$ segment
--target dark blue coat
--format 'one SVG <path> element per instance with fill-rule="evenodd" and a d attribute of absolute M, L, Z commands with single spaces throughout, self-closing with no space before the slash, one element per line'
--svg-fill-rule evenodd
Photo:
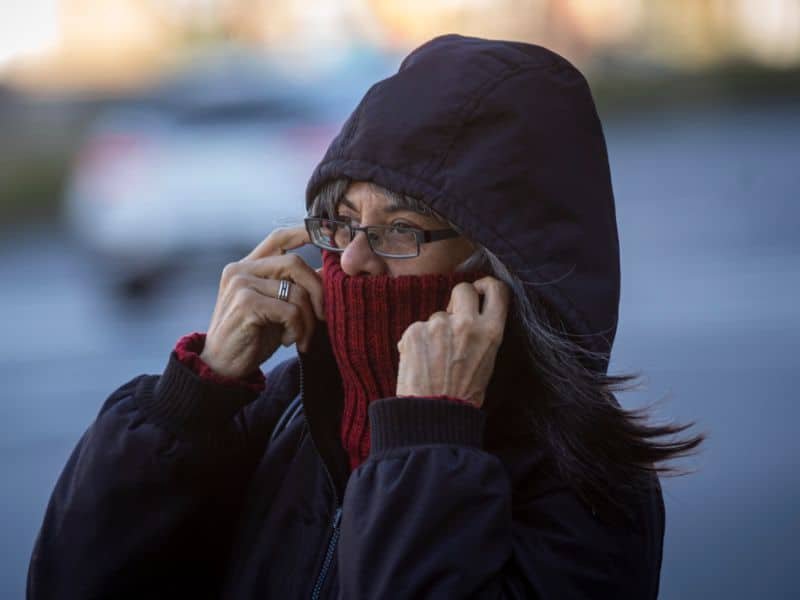
<path fill-rule="evenodd" d="M 370 405 L 371 454 L 352 474 L 340 440 L 341 382 L 322 326 L 308 353 L 274 368 L 262 395 L 203 381 L 172 356 L 162 376 L 140 376 L 113 393 L 76 448 L 57 483 L 30 563 L 29 598 L 228 598 L 655 598 L 658 588 L 664 521 L 663 501 L 656 480 L 648 493 L 629 498 L 625 518 L 610 518 L 578 500 L 573 490 L 556 476 L 551 461 L 520 415 L 538 397 L 518 353 L 504 341 L 487 395 L 486 410 L 426 398 L 386 398 Z M 447 36 L 428 43 L 406 60 L 397 75 L 373 87 L 334 143 L 309 184 L 309 197 L 328 179 L 344 176 L 372 181 L 424 199 L 492 251 L 592 349 L 609 349 L 616 325 L 619 279 L 615 217 L 602 132 L 584 79 L 563 59 L 539 47 Z"/>
<path fill-rule="evenodd" d="M 467 406 L 434 399 L 382 399 L 371 406 L 372 448 L 369 459 L 351 474 L 339 437 L 341 398 L 332 357 L 325 354 L 325 335 L 318 335 L 313 352 L 280 365 L 268 375 L 268 390 L 257 398 L 203 381 L 173 356 L 162 377 L 141 376 L 114 392 L 77 446 L 56 486 L 34 551 L 29 574 L 29 598 L 337 598 L 654 598 L 657 594 L 664 514 L 657 488 L 645 503 L 632 505 L 633 520 L 608 525 L 553 476 L 535 441 L 497 416 Z M 275 425 L 301 389 L 304 409 L 270 442 Z M 492 395 L 524 393 L 508 381 L 494 381 Z"/>

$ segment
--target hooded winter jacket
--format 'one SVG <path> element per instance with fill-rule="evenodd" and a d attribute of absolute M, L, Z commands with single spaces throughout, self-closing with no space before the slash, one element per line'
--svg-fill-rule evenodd
<path fill-rule="evenodd" d="M 140 376 L 112 393 L 72 454 L 54 490 L 30 564 L 28 595 L 38 598 L 656 598 L 658 589 L 664 521 L 663 501 L 656 480 L 649 493 L 631 498 L 625 520 L 605 520 L 582 501 L 551 467 L 550 459 L 514 411 L 536 400 L 520 371 L 525 365 L 502 348 L 487 396 L 492 411 L 432 398 L 384 398 L 370 405 L 371 448 L 368 459 L 351 473 L 340 437 L 342 385 L 324 328 L 319 327 L 310 351 L 271 370 L 263 394 L 202 379 L 172 355 L 162 376 Z M 615 214 L 603 135 L 586 82 L 568 61 L 538 46 L 446 35 L 420 47 L 403 62 L 398 73 L 372 87 L 336 138 L 308 184 L 308 203 L 326 181 L 343 177 L 371 182 L 423 200 L 497 255 L 528 286 L 526 291 L 556 313 L 569 331 L 591 350 L 610 352 L 617 321 L 619 264 Z M 607 369 L 602 358 L 593 367 Z"/>

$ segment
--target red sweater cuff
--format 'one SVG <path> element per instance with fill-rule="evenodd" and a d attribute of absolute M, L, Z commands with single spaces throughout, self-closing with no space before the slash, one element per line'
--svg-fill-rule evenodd
<path fill-rule="evenodd" d="M 216 373 L 199 357 L 204 348 L 206 333 L 193 333 L 183 337 L 178 341 L 174 350 L 177 359 L 204 380 L 221 385 L 241 387 L 258 393 L 265 389 L 266 381 L 264 375 L 259 368 L 246 377 L 240 379 L 223 376 Z"/>

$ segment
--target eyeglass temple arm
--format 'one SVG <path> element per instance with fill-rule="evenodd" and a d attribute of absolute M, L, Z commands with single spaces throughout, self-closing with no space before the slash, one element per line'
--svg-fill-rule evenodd
<path fill-rule="evenodd" d="M 420 242 L 431 242 L 458 237 L 460 234 L 453 229 L 440 229 L 442 230 L 424 231 L 418 231 L 418 238 Z"/>

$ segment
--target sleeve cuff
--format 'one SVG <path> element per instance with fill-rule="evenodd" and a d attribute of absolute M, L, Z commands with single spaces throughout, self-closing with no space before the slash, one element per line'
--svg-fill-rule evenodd
<path fill-rule="evenodd" d="M 175 354 L 180 361 L 203 379 L 227 386 L 237 386 L 246 388 L 259 393 L 265 389 L 265 377 L 260 369 L 256 369 L 248 376 L 240 379 L 222 376 L 215 372 L 200 357 L 205 345 L 206 333 L 193 333 L 182 338 L 176 343 Z"/>
<path fill-rule="evenodd" d="M 413 445 L 446 444 L 482 447 L 486 415 L 479 409 L 464 402 L 445 402 L 440 399 L 413 397 L 397 397 L 378 400 L 370 405 L 369 410 L 372 452 L 378 452 L 394 448 Z"/>
<path fill-rule="evenodd" d="M 258 392 L 242 386 L 230 386 L 203 378 L 188 367 L 173 352 L 165 370 L 159 379 L 146 379 L 145 388 L 138 390 L 138 403 L 149 419 L 176 432 L 205 433 L 209 434 L 229 430 L 234 415 L 258 396 Z"/>

